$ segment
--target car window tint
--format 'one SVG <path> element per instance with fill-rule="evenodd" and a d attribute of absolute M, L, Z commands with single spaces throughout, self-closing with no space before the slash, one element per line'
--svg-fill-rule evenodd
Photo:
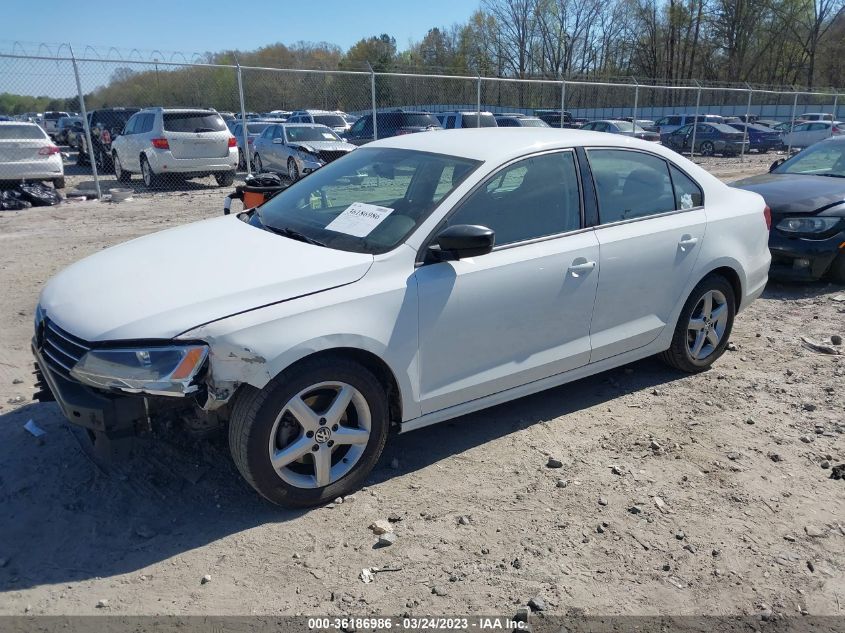
<path fill-rule="evenodd" d="M 143 115 L 133 115 L 128 121 L 124 129 L 123 134 L 128 135 L 134 134 L 138 125 L 139 120 L 142 119 Z"/>
<path fill-rule="evenodd" d="M 606 224 L 675 210 L 675 199 L 667 163 L 661 158 L 646 153 L 624 150 L 592 149 L 587 152 L 598 196 L 600 223 Z"/>
<path fill-rule="evenodd" d="M 448 220 L 448 225 L 467 224 L 487 226 L 495 231 L 495 245 L 504 245 L 575 230 L 581 227 L 580 198 L 574 154 L 570 152 L 559 152 L 525 159 L 501 170 L 471 195 Z"/>
<path fill-rule="evenodd" d="M 675 210 L 685 210 L 697 207 L 703 206 L 703 193 L 700 187 L 688 176 L 673 165 L 670 165 L 670 171 L 675 197 Z"/>

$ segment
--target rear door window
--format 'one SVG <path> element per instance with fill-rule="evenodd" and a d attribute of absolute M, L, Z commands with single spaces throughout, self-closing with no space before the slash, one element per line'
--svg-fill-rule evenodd
<path fill-rule="evenodd" d="M 699 185 L 688 176 L 675 166 L 670 164 L 670 170 L 672 183 L 674 188 L 675 200 L 675 208 L 678 210 L 686 210 L 703 206 L 703 192 Z"/>
<path fill-rule="evenodd" d="M 600 224 L 608 224 L 668 212 L 675 210 L 675 197 L 667 163 L 663 159 L 653 155 L 630 150 L 590 149 L 587 153 L 592 172 L 599 204 Z"/>
<path fill-rule="evenodd" d="M 194 112 L 165 112 L 163 115 L 163 127 L 165 131 L 176 132 L 193 132 L 197 133 L 206 132 L 215 132 L 224 131 L 226 127 L 225 123 L 218 113 Z"/>

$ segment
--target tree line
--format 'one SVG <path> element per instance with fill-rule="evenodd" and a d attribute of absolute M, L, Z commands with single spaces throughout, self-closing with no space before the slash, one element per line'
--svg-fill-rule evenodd
<path fill-rule="evenodd" d="M 815 87 L 845 87 L 845 0 L 483 0 L 465 23 L 431 28 L 421 40 L 400 51 L 389 33 L 363 38 L 345 51 L 330 43 L 273 44 L 253 51 L 225 51 L 206 54 L 202 61 L 209 63 L 285 69 L 348 70 L 534 79 L 634 79 L 641 83 L 688 84 L 693 81 L 720 83 Z M 88 108 L 119 105 L 188 105 L 238 111 L 240 106 L 236 74 L 233 69 L 108 62 L 80 62 L 82 75 L 102 77 L 102 84 L 85 96 Z M 314 107 L 359 111 L 370 106 L 369 76 L 278 73 L 245 69 L 243 81 L 247 110 Z M 376 82 L 379 106 L 439 103 L 475 103 L 475 84 L 459 80 L 385 77 Z M 483 103 L 540 107 L 556 104 L 558 88 L 485 84 Z M 0 111 L 9 114 L 50 109 L 79 111 L 78 98 L 59 99 L 1 94 Z M 609 106 L 614 99 L 631 99 L 625 89 L 601 95 Z M 586 89 L 573 93 L 574 102 L 595 100 Z"/>

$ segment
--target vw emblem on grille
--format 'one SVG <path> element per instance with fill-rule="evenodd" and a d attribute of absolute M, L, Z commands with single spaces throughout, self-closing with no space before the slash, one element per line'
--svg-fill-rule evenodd
<path fill-rule="evenodd" d="M 315 440 L 319 443 L 324 443 L 329 440 L 331 436 L 331 432 L 329 428 L 324 426 L 317 429 L 314 436 Z"/>

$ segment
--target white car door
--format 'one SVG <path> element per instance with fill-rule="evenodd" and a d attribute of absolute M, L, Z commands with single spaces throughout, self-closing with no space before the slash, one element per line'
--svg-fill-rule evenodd
<path fill-rule="evenodd" d="M 419 389 L 423 415 L 587 364 L 590 356 L 589 328 L 598 280 L 598 244 L 593 230 L 582 230 L 581 202 L 574 151 L 569 150 L 538 155 L 509 164 L 477 188 L 440 226 L 470 224 L 487 226 L 496 232 L 496 246 L 490 254 L 456 261 L 425 262 L 415 272 L 419 303 Z"/>
<path fill-rule="evenodd" d="M 123 131 L 112 143 L 112 150 L 117 153 L 122 168 L 129 171 L 133 170 L 134 166 L 131 156 L 133 151 L 132 144 L 132 139 L 133 131 L 141 114 L 135 114 L 128 119 Z"/>
<path fill-rule="evenodd" d="M 668 322 L 687 284 L 700 251 L 706 228 L 706 218 L 701 188 L 682 172 L 662 158 L 645 152 L 619 149 L 588 149 L 587 154 L 596 188 L 599 207 L 599 223 L 596 234 L 600 247 L 600 277 L 590 335 L 592 346 L 591 363 L 647 345 L 656 339 Z"/>

